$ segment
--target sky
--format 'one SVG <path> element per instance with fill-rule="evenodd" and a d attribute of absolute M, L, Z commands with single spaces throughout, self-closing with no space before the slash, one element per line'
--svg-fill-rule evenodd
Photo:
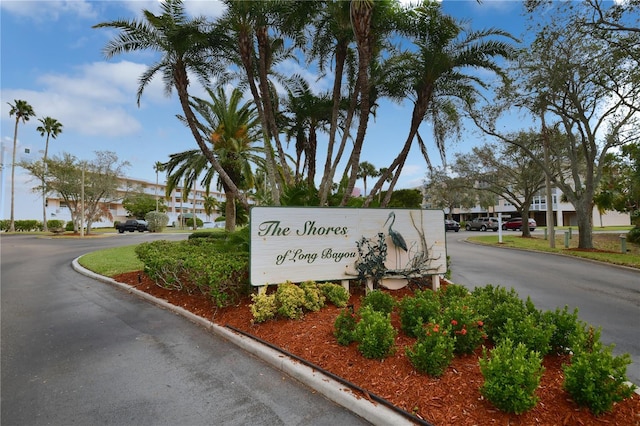
<path fill-rule="evenodd" d="M 167 97 L 161 79 L 154 79 L 145 90 L 139 108 L 136 102 L 138 78 L 155 60 L 150 52 L 124 54 L 106 61 L 101 50 L 116 33 L 109 29 L 93 29 L 92 25 L 117 19 L 140 19 L 143 8 L 160 14 L 159 1 L 134 0 L 124 1 L 52 0 L 26 1 L 1 0 L 0 5 L 0 113 L 0 138 L 3 156 L 2 189 L 2 218 L 9 218 L 11 159 L 15 118 L 9 115 L 10 105 L 17 99 L 26 100 L 33 108 L 36 116 L 18 127 L 18 159 L 39 160 L 43 154 L 46 140 L 36 129 L 40 123 L 37 118 L 53 117 L 63 124 L 63 133 L 49 143 L 49 156 L 71 153 L 81 160 L 93 160 L 96 151 L 114 151 L 120 160 L 131 163 L 125 171 L 127 177 L 155 182 L 154 163 L 167 161 L 170 154 L 198 147 L 188 131 L 176 118 L 176 114 L 182 114 L 175 92 Z M 370 122 L 361 161 L 368 161 L 378 168 L 388 166 L 404 142 L 410 123 L 411 105 L 382 102 Z M 467 21 L 472 29 L 500 28 L 520 38 L 526 28 L 520 1 L 490 0 L 444 0 L 442 6 L 445 13 Z M 428 168 L 418 149 L 414 146 L 396 188 L 412 188 L 422 185 Z M 485 140 L 468 125 L 461 140 L 447 140 L 447 158 L 452 159 L 455 152 L 467 152 Z M 224 4 L 215 0 L 185 0 L 186 11 L 191 15 L 220 16 Z M 28 193 L 36 184 L 22 169 L 16 168 L 16 198 Z M 300 64 L 290 63 L 281 69 L 285 72 L 297 72 L 314 78 L 314 70 L 303 68 Z M 434 144 L 426 139 L 433 166 L 440 166 L 440 158 Z M 314 83 L 314 90 L 328 90 L 331 81 L 322 79 Z M 318 169 L 322 168 L 324 153 L 319 145 Z M 195 86 L 190 94 L 202 97 L 204 92 Z M 422 124 L 421 133 L 425 137 L 430 133 L 427 124 Z"/>

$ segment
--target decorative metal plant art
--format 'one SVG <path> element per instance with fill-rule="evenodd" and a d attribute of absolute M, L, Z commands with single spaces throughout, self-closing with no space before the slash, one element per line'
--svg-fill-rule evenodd
<path fill-rule="evenodd" d="M 360 280 L 365 280 L 369 278 L 373 279 L 375 286 L 384 277 L 387 271 L 385 264 L 387 256 L 387 245 L 385 241 L 385 235 L 382 233 L 377 233 L 377 243 L 363 236 L 360 240 L 356 242 L 359 258 L 355 266 Z"/>

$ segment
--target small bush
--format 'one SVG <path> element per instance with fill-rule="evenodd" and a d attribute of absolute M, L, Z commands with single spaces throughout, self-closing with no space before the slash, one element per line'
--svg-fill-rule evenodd
<path fill-rule="evenodd" d="M 66 223 L 65 227 L 65 231 L 73 231 L 75 230 L 73 221 L 70 221 Z"/>
<path fill-rule="evenodd" d="M 349 309 L 343 309 L 337 317 L 334 323 L 334 335 L 340 345 L 347 346 L 355 340 L 354 334 L 357 322 L 354 313 Z"/>
<path fill-rule="evenodd" d="M 442 375 L 450 364 L 454 357 L 454 340 L 450 333 L 451 331 L 449 327 L 442 327 L 437 324 L 429 323 L 425 325 L 416 327 L 414 334 L 418 334 L 418 339 L 412 347 L 406 347 L 405 352 L 409 360 L 416 370 L 434 377 L 438 377 Z"/>
<path fill-rule="evenodd" d="M 148 228 L 150 232 L 162 232 L 169 222 L 169 218 L 167 214 L 159 212 L 151 211 L 153 212 L 149 212 L 145 215 L 145 219 L 148 224 Z"/>
<path fill-rule="evenodd" d="M 250 309 L 253 316 L 253 322 L 260 323 L 266 321 L 275 317 L 277 309 L 275 294 L 268 295 L 266 294 L 251 294 L 252 302 L 254 302 L 250 305 Z"/>
<path fill-rule="evenodd" d="M 541 321 L 544 327 L 553 326 L 554 330 L 549 341 L 550 351 L 559 354 L 565 354 L 571 352 L 571 342 L 579 331 L 584 328 L 584 324 L 578 319 L 578 308 L 574 309 L 573 313 L 569 313 L 567 305 L 561 311 L 558 307 L 555 311 L 546 311 L 542 316 Z"/>
<path fill-rule="evenodd" d="M 369 306 L 375 311 L 380 312 L 386 314 L 390 314 L 393 310 L 396 303 L 394 298 L 390 294 L 383 292 L 379 290 L 374 290 L 365 296 L 362 302 L 362 307 Z"/>
<path fill-rule="evenodd" d="M 278 307 L 277 310 L 278 314 L 286 318 L 293 319 L 300 319 L 303 315 L 303 309 L 305 302 L 305 291 L 296 285 L 290 282 L 285 282 L 287 283 L 279 284 L 276 293 L 276 299 Z"/>
<path fill-rule="evenodd" d="M 307 281 L 300 284 L 300 288 L 304 291 L 305 295 L 304 300 L 304 308 L 310 311 L 314 312 L 319 311 L 323 306 L 324 308 L 326 298 L 325 297 L 314 281 Z"/>
<path fill-rule="evenodd" d="M 355 340 L 359 342 L 358 348 L 364 357 L 371 359 L 381 359 L 393 353 L 395 338 L 398 332 L 392 327 L 390 315 L 375 310 L 370 306 L 364 306 L 358 312 L 360 320 L 357 324 L 354 332 Z"/>
<path fill-rule="evenodd" d="M 509 318 L 519 318 L 527 315 L 527 308 L 525 304 L 519 297 L 516 291 L 512 287 L 509 291 L 500 286 L 494 287 L 490 284 L 484 287 L 478 287 L 473 290 L 470 304 L 483 320 L 485 332 L 492 341 L 496 342 L 504 326 Z"/>
<path fill-rule="evenodd" d="M 496 337 L 497 341 L 507 338 L 516 344 L 521 342 L 530 350 L 538 352 L 544 356 L 550 352 L 550 341 L 555 329 L 554 324 L 539 324 L 535 314 L 529 314 L 520 318 L 509 318 L 504 326 Z"/>
<path fill-rule="evenodd" d="M 189 228 L 193 228 L 193 218 L 188 218 L 185 223 L 185 227 Z M 196 228 L 199 228 L 203 226 L 203 221 L 199 218 L 196 217 Z"/>
<path fill-rule="evenodd" d="M 614 345 L 604 346 L 600 341 L 600 329 L 594 329 L 590 327 L 587 332 L 583 329 L 578 332 L 572 344 L 574 351 L 570 364 L 563 367 L 565 375 L 564 389 L 571 395 L 573 400 L 579 405 L 588 407 L 595 416 L 612 410 L 613 404 L 631 396 L 635 387 L 627 385 L 626 370 L 627 366 L 632 362 L 628 353 L 616 357 L 612 355 Z"/>
<path fill-rule="evenodd" d="M 417 289 L 413 297 L 404 297 L 399 303 L 399 315 L 401 324 L 401 328 L 404 333 L 411 337 L 416 337 L 415 332 L 416 326 L 429 322 L 437 322 L 441 308 L 439 299 L 436 293 L 430 290 L 421 291 Z"/>
<path fill-rule="evenodd" d="M 49 230 L 56 229 L 63 229 L 66 221 L 57 219 L 47 220 L 47 227 Z"/>
<path fill-rule="evenodd" d="M 633 228 L 627 233 L 627 241 L 631 243 L 638 244 L 640 244 L 640 227 L 637 226 Z"/>
<path fill-rule="evenodd" d="M 318 285 L 318 286 L 328 301 L 332 303 L 336 306 L 341 308 L 346 306 L 349 300 L 350 296 L 349 292 L 345 288 L 340 285 L 332 283 L 324 283 Z"/>
<path fill-rule="evenodd" d="M 451 299 L 448 306 L 443 310 L 442 317 L 443 324 L 449 324 L 451 329 L 451 334 L 455 339 L 454 345 L 456 354 L 469 354 L 474 352 L 479 345 L 483 342 L 485 335 L 482 328 L 484 324 L 481 317 L 476 313 L 474 309 L 467 305 L 463 297 L 456 299 Z"/>
<path fill-rule="evenodd" d="M 488 356 L 486 349 L 483 349 L 483 357 L 479 360 L 481 372 L 485 380 L 480 389 L 482 395 L 486 397 L 491 403 L 499 409 L 506 412 L 520 414 L 533 408 L 537 404 L 538 398 L 534 395 L 545 368 L 541 366 L 542 358 L 538 352 L 528 350 L 522 342 L 515 345 L 510 339 L 506 338 L 498 343 Z"/>
<path fill-rule="evenodd" d="M 450 284 L 437 292 L 440 297 L 442 306 L 444 307 L 448 306 L 451 302 L 470 297 L 470 293 L 468 289 L 462 285 L 454 284 Z"/>

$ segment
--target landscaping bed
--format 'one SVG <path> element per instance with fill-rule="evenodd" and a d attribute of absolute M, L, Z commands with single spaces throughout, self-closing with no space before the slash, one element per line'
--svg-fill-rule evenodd
<path fill-rule="evenodd" d="M 544 425 L 640 425 L 640 398 L 638 394 L 615 405 L 612 412 L 595 417 L 588 409 L 579 407 L 562 387 L 564 378 L 561 364 L 569 362 L 568 356 L 548 355 L 543 360 L 545 371 L 536 393 L 539 398 L 538 404 L 531 410 L 519 415 L 505 413 L 498 410 L 480 394 L 480 387 L 484 381 L 478 362 L 482 354 L 481 347 L 471 355 L 456 356 L 441 378 L 434 378 L 417 372 L 406 356 L 404 348 L 413 344 L 415 340 L 399 332 L 395 342 L 397 349 L 394 354 L 381 360 L 366 359 L 358 350 L 356 342 L 344 347 L 338 344 L 333 334 L 335 320 L 341 309 L 329 304 L 318 312 L 308 312 L 299 320 L 276 319 L 253 325 L 250 309 L 251 299 L 246 297 L 235 307 L 217 308 L 207 296 L 189 295 L 184 292 L 167 290 L 158 286 L 141 272 L 132 272 L 112 277 L 118 281 L 126 283 L 223 326 L 228 325 L 264 340 L 312 363 L 388 401 L 394 405 L 435 425 L 489 425 L 493 424 Z M 364 292 L 360 286 L 352 289 L 349 303 L 357 310 Z M 389 292 L 397 298 L 413 294 L 413 287 Z M 399 318 L 394 314 L 391 319 L 394 326 L 400 328 Z"/>

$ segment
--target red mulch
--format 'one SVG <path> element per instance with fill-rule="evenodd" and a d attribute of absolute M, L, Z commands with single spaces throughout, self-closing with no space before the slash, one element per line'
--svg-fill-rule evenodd
<path fill-rule="evenodd" d="M 396 342 L 396 354 L 382 360 L 368 360 L 358 352 L 355 342 L 347 347 L 338 345 L 333 335 L 333 323 L 341 310 L 330 304 L 319 312 L 308 313 L 300 320 L 274 320 L 259 324 L 251 324 L 252 316 L 249 309 L 250 299 L 243 300 L 238 306 L 218 309 L 204 296 L 162 289 L 141 273 L 134 272 L 114 277 L 117 281 L 127 283 L 141 290 L 179 306 L 220 325 L 229 325 L 260 338 L 313 363 L 373 393 L 435 425 L 601 425 L 640 426 L 640 395 L 634 394 L 632 398 L 616 404 L 612 412 L 596 417 L 585 408 L 579 408 L 562 388 L 563 376 L 561 365 L 567 361 L 567 357 L 547 356 L 544 360 L 545 371 L 537 393 L 539 401 L 535 408 L 521 415 L 508 414 L 499 411 L 480 395 L 479 389 L 483 382 L 478 363 L 482 349 L 471 355 L 456 357 L 444 375 L 438 379 L 417 373 L 405 355 L 404 348 L 415 341 L 399 332 Z M 357 309 L 363 292 L 353 288 L 350 303 Z M 405 289 L 390 292 L 400 297 L 414 290 Z M 395 327 L 400 328 L 398 317 L 391 317 Z"/>

